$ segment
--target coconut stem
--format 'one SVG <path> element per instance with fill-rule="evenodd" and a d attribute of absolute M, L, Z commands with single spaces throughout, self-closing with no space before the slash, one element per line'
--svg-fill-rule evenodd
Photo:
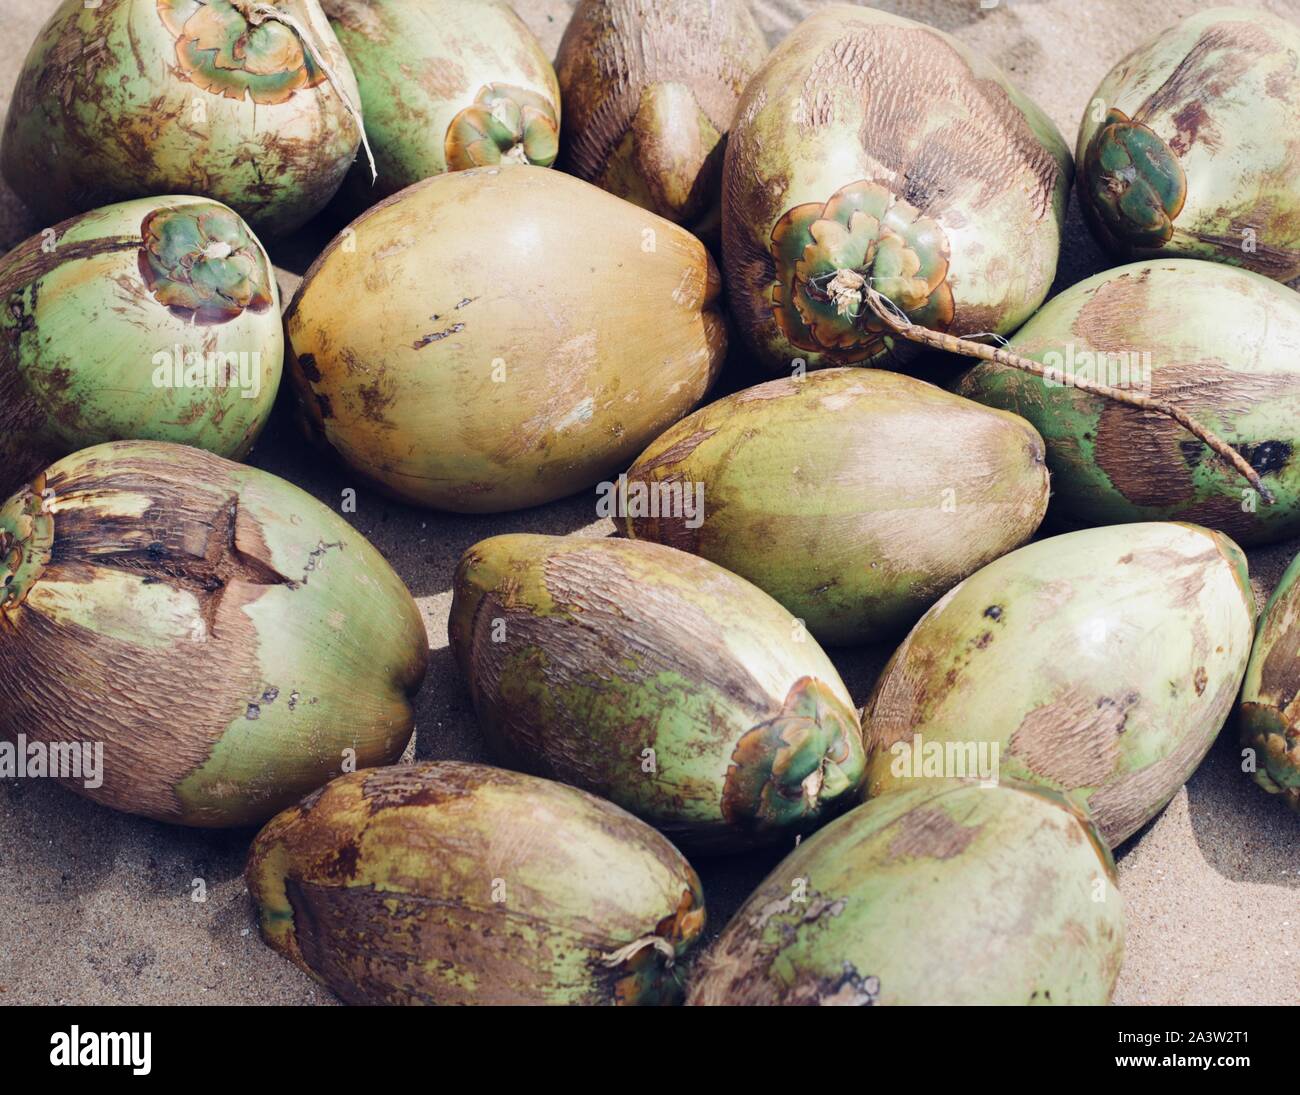
<path fill-rule="evenodd" d="M 279 22 L 293 31 L 312 58 L 322 68 L 328 82 L 343 103 L 359 132 L 372 175 L 372 183 L 377 180 L 377 168 L 359 109 L 345 90 L 342 83 L 325 57 L 325 51 L 314 42 L 314 33 L 295 17 L 267 3 L 244 0 L 238 6 L 251 26 L 258 26 L 267 21 Z"/>
<path fill-rule="evenodd" d="M 602 964 L 610 968 L 619 966 L 647 947 L 653 947 L 664 957 L 666 968 L 672 968 L 675 960 L 675 948 L 668 940 L 658 935 L 647 935 L 627 945 L 601 957 Z"/>
<path fill-rule="evenodd" d="M 1166 415 L 1176 421 L 1205 444 L 1245 478 L 1267 504 L 1275 504 L 1275 497 L 1252 466 L 1233 448 L 1194 418 L 1176 406 L 1139 393 L 1076 377 L 1068 379 L 1064 373 L 1000 347 L 991 346 L 932 330 L 912 322 L 901 309 L 872 286 L 866 285 L 863 291 L 865 301 L 872 311 L 893 333 L 910 341 L 936 349 L 993 362 L 1063 384 L 1068 383 L 1081 390 L 1141 409 Z"/>

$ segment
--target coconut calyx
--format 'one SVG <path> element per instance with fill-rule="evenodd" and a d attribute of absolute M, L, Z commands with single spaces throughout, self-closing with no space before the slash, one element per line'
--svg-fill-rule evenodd
<path fill-rule="evenodd" d="M 1168 145 L 1149 127 L 1112 107 L 1086 150 L 1082 178 L 1090 193 L 1094 210 L 1114 237 L 1126 247 L 1140 249 L 1158 248 L 1172 240 L 1175 222 L 1187 197 L 1187 181 L 1182 165 Z"/>
<path fill-rule="evenodd" d="M 534 92 L 508 84 L 494 83 L 481 88 L 472 105 L 460 111 L 450 123 L 444 142 L 444 153 L 448 169 L 460 170 L 503 163 L 520 163 L 548 167 L 556 161 L 559 149 L 559 123 L 551 103 L 544 97 Z"/>
<path fill-rule="evenodd" d="M 219 325 L 238 317 L 243 311 L 264 312 L 273 304 L 272 273 L 258 244 L 234 212 L 214 203 L 159 208 L 148 214 L 141 226 L 142 244 L 138 263 L 142 279 L 157 301 L 177 315 L 203 326 Z"/>
<path fill-rule="evenodd" d="M 45 475 L 41 473 L 31 484 L 12 497 L 0 510 L 0 620 L 4 620 L 21 605 L 43 574 L 51 558 L 54 535 L 53 500 L 47 495 Z"/>
<path fill-rule="evenodd" d="M 337 95 L 357 128 L 361 143 L 366 153 L 373 181 L 378 178 L 377 168 L 364 126 L 360 107 L 349 94 L 335 71 L 326 58 L 326 51 L 322 48 L 311 28 L 296 17 L 279 9 L 275 4 L 254 0 L 229 0 L 234 16 L 243 18 L 245 35 L 249 35 L 268 25 L 282 25 L 296 38 L 302 54 L 301 72 L 304 81 L 311 80 L 307 87 L 320 82 L 322 75 Z M 178 45 L 178 51 L 191 44 L 182 40 Z M 210 4 L 192 18 L 207 12 Z"/>
<path fill-rule="evenodd" d="M 827 355 L 839 364 L 865 361 L 887 351 L 890 332 L 864 304 L 864 287 L 873 284 L 912 319 L 926 327 L 943 330 L 952 322 L 956 309 L 949 280 L 949 246 L 941 225 L 879 183 L 861 180 L 839 189 L 827 202 L 799 205 L 786 212 L 773 229 L 770 246 L 776 277 L 770 292 L 775 322 L 789 342 L 797 348 Z"/>
<path fill-rule="evenodd" d="M 810 676 L 794 682 L 777 716 L 754 727 L 741 738 L 733 753 L 724 788 L 723 812 L 730 820 L 746 822 L 759 829 L 797 824 L 802 818 L 811 821 L 839 808 L 860 783 L 866 765 L 857 716 L 824 683 Z"/>
<path fill-rule="evenodd" d="M 620 1003 L 672 1004 L 681 999 L 683 987 L 678 961 L 697 941 L 704 928 L 707 914 L 696 893 L 689 889 L 684 889 L 676 909 L 657 923 L 652 932 L 602 956 L 599 960 L 600 965 L 612 971 L 614 999 Z"/>

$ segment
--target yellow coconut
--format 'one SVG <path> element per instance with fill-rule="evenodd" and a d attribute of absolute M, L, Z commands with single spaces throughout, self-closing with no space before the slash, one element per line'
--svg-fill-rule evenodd
<path fill-rule="evenodd" d="M 292 377 L 307 424 L 357 473 L 395 497 L 418 504 L 464 512 L 494 512 L 539 504 L 587 488 L 616 473 L 706 394 L 724 358 L 726 341 L 718 273 L 704 246 L 685 229 L 586 183 L 539 167 L 514 165 L 450 173 L 420 182 L 370 210 L 340 234 L 308 272 L 286 315 Z"/>

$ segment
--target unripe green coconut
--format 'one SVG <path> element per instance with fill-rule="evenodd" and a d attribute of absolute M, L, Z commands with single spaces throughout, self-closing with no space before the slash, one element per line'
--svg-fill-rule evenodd
<path fill-rule="evenodd" d="M 130 198 L 160 194 L 199 194 L 228 204 L 264 236 L 290 233 L 321 210 L 339 187 L 357 152 L 362 133 L 357 89 L 350 69 L 317 0 L 104 0 L 63 0 L 32 46 L 15 87 L 0 145 L 0 169 L 13 189 L 37 217 L 51 224 L 83 211 Z"/>
<path fill-rule="evenodd" d="M 851 699 L 832 664 L 791 614 L 754 586 L 706 560 L 652 543 L 519 534 L 492 537 L 466 551 L 456 575 L 448 634 L 485 736 L 496 753 L 512 766 L 571 783 L 610 799 L 694 849 L 728 851 L 793 838 L 849 804 L 861 781 L 863 757 L 857 717 Z"/>
<path fill-rule="evenodd" d="M 258 240 L 235 212 L 213 201 L 190 197 L 141 198 L 77 216 L 31 238 L 0 258 L 0 463 L 0 495 L 6 496 L 55 460 L 85 447 L 113 440 L 160 440 L 192 445 L 237 460 L 248 454 L 270 414 L 280 382 L 284 345 L 279 294 L 270 260 Z"/>
<path fill-rule="evenodd" d="M 1015 334 L 1006 349 L 1056 370 L 1059 378 L 1047 380 L 993 362 L 976 365 L 954 386 L 958 394 L 1025 417 L 1045 439 L 1054 495 L 1049 516 L 1070 527 L 1153 520 L 1183 520 L 1222 530 L 1243 544 L 1265 543 L 1300 534 L 1300 294 L 1257 274 L 1197 260 L 1159 259 L 1119 267 L 1080 282 L 1054 297 Z M 1273 505 L 1174 419 L 1081 390 L 1075 379 L 1093 380 L 1178 406 L 1236 449 L 1275 498 Z"/>
<path fill-rule="evenodd" d="M 258 824 L 344 770 L 394 762 L 413 731 L 412 700 L 423 679 L 429 646 L 419 611 L 402 581 L 363 536 L 312 497 L 281 479 L 186 446 L 151 442 L 118 442 L 89 448 L 57 462 L 0 508 L 0 739 L 80 752 L 103 750 L 97 778 L 64 774 L 60 782 L 101 804 L 159 820 L 208 828 Z"/>
<path fill-rule="evenodd" d="M 1170 523 L 1144 523 L 1080 531 L 1037 541 L 991 563 L 954 588 L 928 611 L 892 656 L 862 713 L 869 754 L 867 793 L 874 797 L 952 777 L 1017 780 L 1060 791 L 1088 811 L 1112 847 L 1128 838 L 1168 802 L 1205 756 L 1232 708 L 1249 656 L 1254 615 L 1245 556 L 1228 537 L 1199 527 Z"/>
<path fill-rule="evenodd" d="M 1009 333 L 1021 324 L 1045 297 L 1055 274 L 1072 168 L 1070 153 L 1047 115 L 1013 87 L 998 67 L 939 30 L 875 9 L 830 3 L 807 18 L 775 49 L 747 86 L 728 139 L 723 182 L 723 262 L 733 319 L 746 343 L 769 372 L 790 372 L 799 361 L 811 368 L 850 364 L 881 364 L 911 353 L 911 345 L 892 334 L 866 304 L 865 289 L 872 286 L 916 324 L 962 337 L 981 332 Z"/>
<path fill-rule="evenodd" d="M 1110 853 L 1082 812 L 1050 792 L 1006 786 L 988 788 L 958 783 L 935 790 L 909 789 L 860 806 L 804 842 L 780 864 L 729 922 L 692 981 L 689 1003 L 696 1005 L 1098 1005 L 1108 1003 L 1123 959 L 1123 910 Z"/>
<path fill-rule="evenodd" d="M 608 802 L 564 785 L 486 766 L 446 762 L 359 772 L 336 780 L 272 820 L 254 841 L 246 873 L 266 943 L 352 1004 L 670 1004 L 680 1001 L 682 964 L 705 926 L 704 898 L 696 872 L 664 837 Z"/>
<path fill-rule="evenodd" d="M 707 558 L 763 588 L 804 622 L 820 641 L 832 643 L 879 641 L 897 636 L 953 584 L 1031 537 L 1048 506 L 1048 481 L 1043 440 L 1024 419 L 980 407 L 918 380 L 879 370 L 837 369 L 773 381 L 733 394 L 690 415 L 653 442 L 626 473 L 622 522 L 630 537 L 663 543 Z"/>
<path fill-rule="evenodd" d="M 1099 240 L 1119 257 L 1182 256 L 1228 262 L 1286 282 L 1300 274 L 1300 146 L 1294 138 L 1300 127 L 1300 26 L 1263 10 L 1221 7 L 1195 13 L 1125 57 L 1100 83 L 1081 122 L 1077 148 L 1080 202 Z"/>
<path fill-rule="evenodd" d="M 373 180 L 367 165 L 358 159 L 348 184 L 352 194 L 368 205 L 425 178 L 448 171 L 512 162 L 551 166 L 559 152 L 560 96 L 551 62 L 525 24 L 506 3 L 489 0 L 322 0 L 322 6 L 356 76 L 368 138 L 375 157 L 378 178 Z"/>
<path fill-rule="evenodd" d="M 1239 717 L 1242 746 L 1253 751 L 1251 770 L 1257 783 L 1270 793 L 1279 794 L 1293 809 L 1300 810 L 1300 707 L 1295 703 L 1300 681 L 1300 556 L 1286 569 L 1261 618 L 1241 691 Z"/>

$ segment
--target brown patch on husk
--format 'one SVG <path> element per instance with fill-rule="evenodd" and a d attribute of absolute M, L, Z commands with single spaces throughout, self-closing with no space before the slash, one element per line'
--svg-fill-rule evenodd
<path fill-rule="evenodd" d="M 966 826 L 953 819 L 948 812 L 937 807 L 921 807 L 904 814 L 895 825 L 895 833 L 888 847 L 886 863 L 906 858 L 950 859 L 960 855 L 982 831 L 982 826 Z"/>
<path fill-rule="evenodd" d="M 271 564 L 257 524 L 239 507 L 237 494 L 220 490 L 227 462 L 196 449 L 168 445 L 166 461 L 151 466 L 148 458 L 115 463 L 87 460 L 70 476 L 58 471 L 47 480 L 56 500 L 52 557 L 43 576 L 0 633 L 0 733 L 11 739 L 24 732 L 30 741 L 104 743 L 103 786 L 89 793 L 76 779 L 61 782 L 107 806 L 163 820 L 177 820 L 185 813 L 173 789 L 204 763 L 230 723 L 247 709 L 247 681 L 258 679 L 258 634 L 243 608 L 260 597 L 269 585 L 287 582 Z M 105 569 L 137 575 L 142 583 L 162 582 L 193 595 L 207 632 L 200 655 L 221 672 L 205 675 L 205 687 L 196 687 L 193 667 L 181 653 L 135 646 L 46 611 L 40 585 L 57 582 L 85 586 L 89 599 L 96 573 Z M 121 517 L 97 511 L 96 503 L 119 492 L 147 496 L 151 502 L 141 517 Z M 159 717 L 143 728 L 140 715 L 154 702 Z M 116 606 L 105 604 L 96 608 L 111 615 Z"/>
<path fill-rule="evenodd" d="M 1088 808 L 1103 837 L 1113 847 L 1156 814 L 1186 782 L 1204 758 L 1217 736 L 1221 720 L 1208 721 L 1203 735 L 1181 734 L 1173 750 L 1154 762 L 1099 787 L 1088 799 Z M 1220 694 L 1206 701 L 1220 706 L 1226 716 L 1236 689 L 1236 678 L 1224 682 Z"/>
<path fill-rule="evenodd" d="M 1008 750 L 1037 775 L 1068 790 L 1103 783 L 1115 769 L 1120 760 L 1120 736 L 1124 730 L 1128 710 L 1138 700 L 1134 694 L 1115 699 L 1090 693 L 1072 686 L 1050 703 L 1029 711 L 1009 739 Z"/>
<path fill-rule="evenodd" d="M 1220 95 L 1247 71 L 1253 60 L 1252 54 L 1273 52 L 1275 46 L 1265 29 L 1248 21 L 1228 21 L 1207 27 L 1196 42 L 1163 82 L 1132 115 L 1133 120 L 1143 124 L 1158 113 L 1176 110 L 1189 102 L 1215 98 Z M 1209 60 L 1216 53 L 1220 54 L 1212 65 Z"/>
<path fill-rule="evenodd" d="M 1164 415 L 1105 400 L 1099 416 L 1094 447 L 1096 463 L 1125 498 L 1136 505 L 1151 507 L 1180 506 L 1195 495 L 1192 471 L 1202 459 L 1217 459 L 1194 440 L 1190 446 L 1183 426 Z M 1153 397 L 1176 404 L 1203 421 L 1217 418 L 1226 423 L 1249 413 L 1257 405 L 1283 396 L 1294 388 L 1294 379 L 1284 374 L 1252 374 L 1233 371 L 1219 361 L 1213 360 L 1164 365 L 1152 371 Z M 1236 536 L 1254 528 L 1253 514 L 1242 512 L 1240 497 L 1232 487 L 1233 470 L 1224 466 L 1225 494 L 1179 511 L 1181 519 L 1220 528 Z M 1221 435 L 1230 444 L 1237 442 L 1230 430 Z"/>

